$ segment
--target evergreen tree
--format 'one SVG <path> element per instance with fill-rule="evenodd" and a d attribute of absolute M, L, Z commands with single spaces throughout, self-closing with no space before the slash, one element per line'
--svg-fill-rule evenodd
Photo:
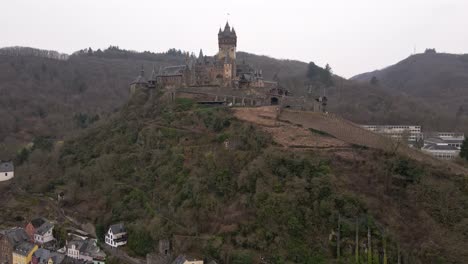
<path fill-rule="evenodd" d="M 370 85 L 371 84 L 375 86 L 378 86 L 379 85 L 379 81 L 376 76 L 373 76 L 370 81 Z"/>
<path fill-rule="evenodd" d="M 468 138 L 465 138 L 465 139 L 461 147 L 460 156 L 460 157 L 465 159 L 468 160 Z"/>

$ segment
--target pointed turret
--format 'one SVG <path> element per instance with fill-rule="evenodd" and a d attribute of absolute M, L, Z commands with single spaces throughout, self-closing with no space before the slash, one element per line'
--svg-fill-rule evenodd
<path fill-rule="evenodd" d="M 232 32 L 235 36 L 236 34 L 234 27 L 232 27 Z"/>
<path fill-rule="evenodd" d="M 224 30 L 225 33 L 229 33 L 231 31 L 230 26 L 228 22 L 227 20 Z"/>
<path fill-rule="evenodd" d="M 155 66 L 153 63 L 153 68 L 151 76 L 151 80 L 153 81 L 156 80 L 157 76 L 156 69 L 155 71 Z"/>
<path fill-rule="evenodd" d="M 140 76 L 143 77 L 144 77 L 145 73 L 143 64 L 141 67 Z"/>
<path fill-rule="evenodd" d="M 205 57 L 204 56 L 202 49 L 200 49 L 199 55 L 198 59 L 201 60 Z"/>
<path fill-rule="evenodd" d="M 220 26 L 219 31 L 218 35 L 219 33 L 219 35 L 222 34 L 222 30 Z"/>

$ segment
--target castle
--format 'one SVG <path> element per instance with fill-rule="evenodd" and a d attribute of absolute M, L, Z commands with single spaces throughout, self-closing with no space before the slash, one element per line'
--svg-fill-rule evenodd
<path fill-rule="evenodd" d="M 154 70 L 148 82 L 149 86 L 163 88 L 176 88 L 199 87 L 213 86 L 229 88 L 261 88 L 268 87 L 272 88 L 278 85 L 276 82 L 264 80 L 262 70 L 255 69 L 250 65 L 246 64 L 245 62 L 238 64 L 236 56 L 237 50 L 237 35 L 235 29 L 230 27 L 228 21 L 223 30 L 219 28 L 218 39 L 219 52 L 213 57 L 203 55 L 202 49 L 197 57 L 193 56 L 187 56 L 183 65 L 171 66 L 159 69 L 159 73 Z M 134 83 L 144 82 L 144 77 L 140 75 Z"/>
<path fill-rule="evenodd" d="M 148 81 L 144 76 L 144 71 L 131 83 L 130 90 L 131 94 L 140 89 L 148 91 L 154 89 L 163 91 L 172 100 L 181 97 L 186 97 L 194 100 L 200 104 L 226 104 L 236 106 L 250 106 L 279 105 L 290 108 L 311 109 L 315 111 L 323 110 L 326 103 L 311 101 L 304 97 L 295 97 L 286 89 L 282 87 L 275 81 L 264 80 L 262 69 L 255 69 L 250 65 L 243 62 L 238 64 L 237 55 L 237 35 L 235 30 L 227 22 L 223 31 L 220 27 L 218 34 L 218 40 L 219 52 L 214 56 L 205 56 L 201 49 L 198 57 L 186 55 L 185 64 L 160 68 L 158 72 L 154 69 Z"/>

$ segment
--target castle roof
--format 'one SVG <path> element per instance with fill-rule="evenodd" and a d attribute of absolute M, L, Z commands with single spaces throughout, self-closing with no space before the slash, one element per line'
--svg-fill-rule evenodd
<path fill-rule="evenodd" d="M 144 76 L 144 70 L 142 69 L 139 76 L 131 83 L 131 85 L 136 84 L 138 84 L 147 85 L 148 83 L 145 77 Z"/>
<path fill-rule="evenodd" d="M 222 32 L 220 28 L 219 34 L 218 32 L 219 37 L 236 37 L 236 33 L 233 27 L 231 31 L 231 28 L 228 22 L 227 21 L 225 27 L 223 31 Z"/>
<path fill-rule="evenodd" d="M 158 76 L 179 76 L 183 75 L 184 71 L 185 71 L 187 66 L 185 65 L 178 65 L 180 66 L 175 66 L 165 67 L 162 71 Z"/>

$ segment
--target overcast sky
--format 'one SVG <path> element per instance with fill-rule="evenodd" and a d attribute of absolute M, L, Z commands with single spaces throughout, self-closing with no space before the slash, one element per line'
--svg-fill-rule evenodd
<path fill-rule="evenodd" d="M 112 44 L 130 50 L 159 52 L 175 48 L 197 53 L 201 47 L 207 55 L 215 54 L 217 50 L 217 34 L 220 26 L 224 26 L 226 19 L 235 27 L 238 37 L 238 50 L 285 59 L 295 59 L 307 62 L 312 61 L 321 66 L 329 63 L 335 73 L 346 77 L 387 66 L 407 57 L 415 50 L 420 53 L 426 48 L 435 48 L 439 51 L 454 53 L 468 53 L 468 0 L 291 0 L 287 1 L 259 0 L 164 0 L 16 0 L 12 1 L 2 0 L 0 7 L 0 47 L 17 45 L 56 50 L 61 52 L 70 53 L 83 48 L 103 49 Z"/>

